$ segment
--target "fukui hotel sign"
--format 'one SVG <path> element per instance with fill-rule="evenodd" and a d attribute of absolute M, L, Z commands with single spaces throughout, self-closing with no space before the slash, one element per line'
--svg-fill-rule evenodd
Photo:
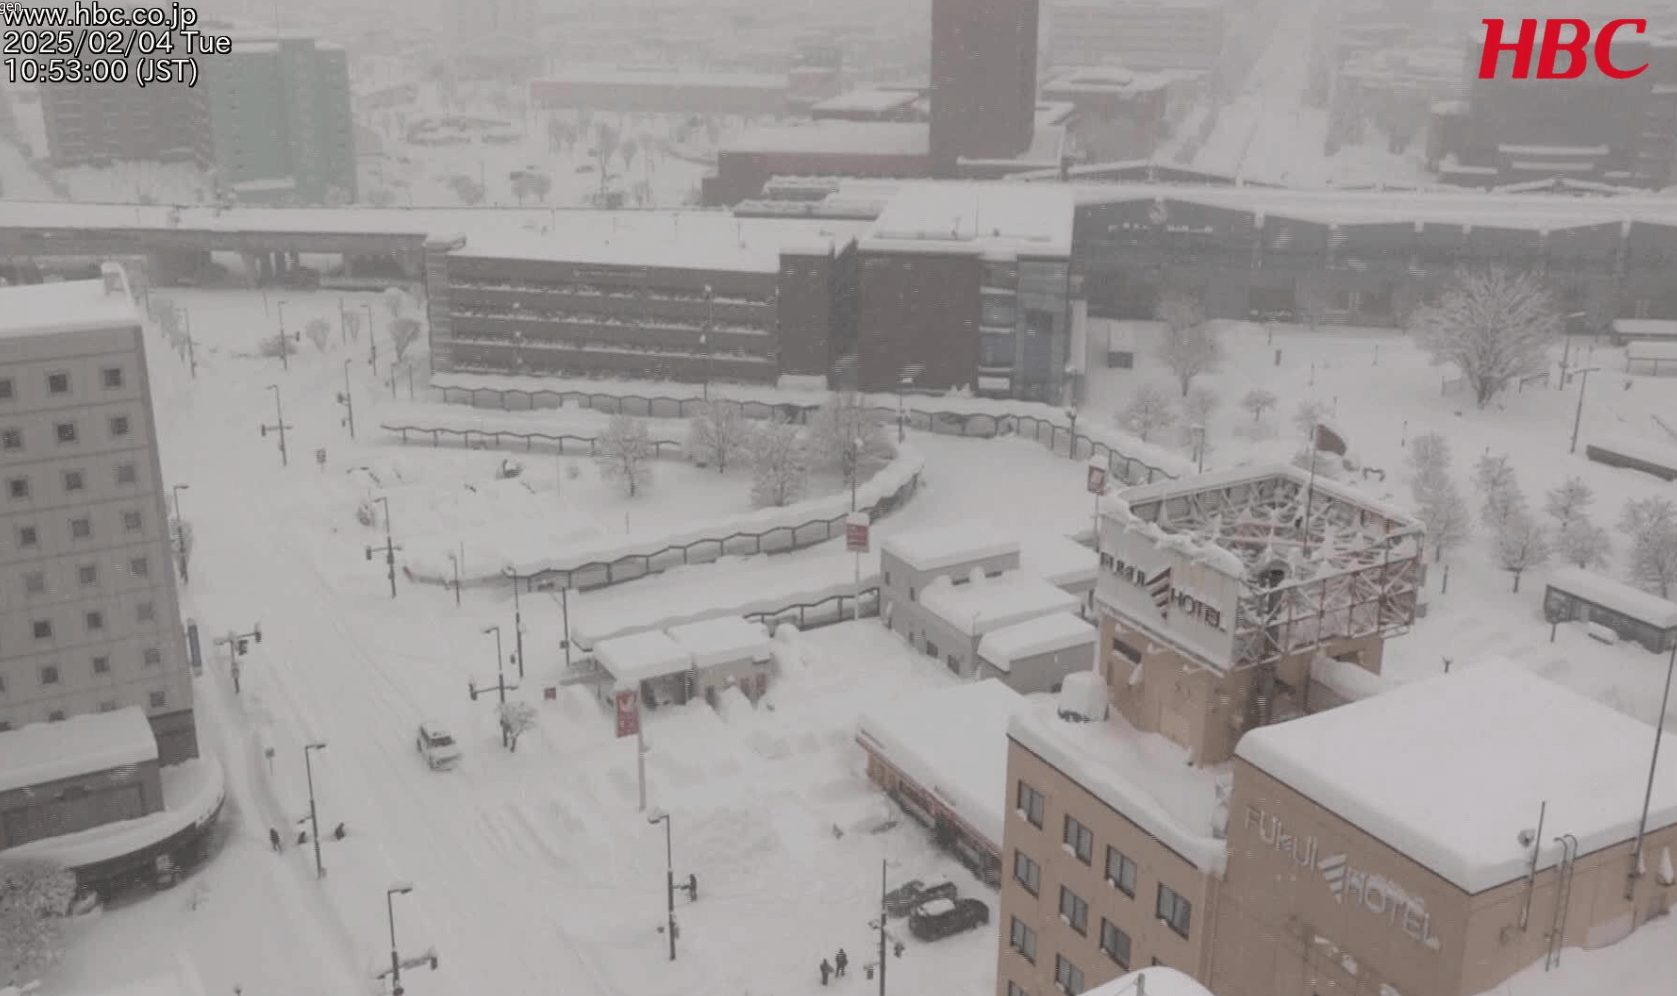
<path fill-rule="evenodd" d="M 1224 659 L 1233 654 L 1233 628 L 1238 600 L 1243 589 L 1242 582 L 1175 549 L 1160 546 L 1136 532 L 1120 528 L 1102 530 L 1100 595 L 1136 622 L 1185 639 L 1193 648 Z"/>
<path fill-rule="evenodd" d="M 1249 835 L 1255 830 L 1257 838 L 1268 848 L 1288 855 L 1296 865 L 1319 875 L 1336 903 L 1349 906 L 1368 916 L 1377 917 L 1418 944 L 1432 951 L 1441 951 L 1441 941 L 1432 933 L 1430 915 L 1422 902 L 1384 877 L 1364 871 L 1351 864 L 1345 852 L 1322 854 L 1317 837 L 1302 837 L 1288 833 L 1280 818 L 1266 813 L 1257 807 L 1247 806 L 1244 828 Z"/>

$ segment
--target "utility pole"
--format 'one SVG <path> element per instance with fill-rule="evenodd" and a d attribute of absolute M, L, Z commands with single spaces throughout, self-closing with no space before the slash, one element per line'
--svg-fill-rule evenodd
<path fill-rule="evenodd" d="M 361 307 L 367 317 L 367 329 L 369 340 L 369 366 L 376 371 L 377 357 L 376 338 L 373 319 L 373 311 L 370 305 L 364 303 Z"/>
<path fill-rule="evenodd" d="M 396 576 L 394 566 L 394 552 L 402 548 L 393 544 L 390 520 L 388 497 L 383 496 L 373 499 L 373 503 L 383 504 L 383 517 L 386 537 L 385 550 L 385 560 L 387 567 L 387 573 L 392 599 L 397 596 Z M 365 553 L 366 559 L 370 562 L 377 547 L 368 545 Z"/>
<path fill-rule="evenodd" d="M 1580 432 L 1582 412 L 1589 375 L 1601 368 L 1592 368 L 1581 369 L 1573 372 L 1581 378 L 1569 453 L 1575 453 Z"/>
<path fill-rule="evenodd" d="M 389 926 L 392 992 L 398 994 L 403 992 L 401 985 L 400 974 L 401 967 L 396 936 L 393 908 L 393 897 L 398 894 L 410 894 L 413 890 L 412 884 L 402 883 L 387 888 L 387 918 Z"/>
<path fill-rule="evenodd" d="M 191 379 L 196 381 L 196 366 L 194 342 L 191 333 L 190 312 L 182 308 L 181 313 L 189 363 L 189 368 Z"/>
<path fill-rule="evenodd" d="M 661 823 L 664 825 L 666 840 L 667 930 L 669 943 L 669 961 L 677 960 L 676 942 L 678 931 L 674 908 L 675 883 L 673 869 L 672 817 L 667 811 L 658 810 L 648 815 L 648 822 L 654 825 Z"/>
<path fill-rule="evenodd" d="M 346 422 L 350 438 L 355 439 L 355 422 L 350 377 L 350 369 L 351 359 L 346 358 L 343 365 L 344 379 L 344 389 L 336 400 L 346 408 Z"/>
<path fill-rule="evenodd" d="M 1669 659 L 1660 709 L 1656 715 L 1654 726 L 1654 740 L 1644 804 L 1641 815 L 1626 888 L 1626 901 L 1633 899 L 1636 881 L 1643 875 L 1645 836 L 1655 782 L 1661 742 L 1664 738 L 1663 723 L 1669 703 L 1674 671 L 1677 672 L 1677 644 L 1674 644 Z"/>
<path fill-rule="evenodd" d="M 887 903 L 888 887 L 887 880 L 889 859 L 881 859 L 881 884 L 880 905 L 877 922 L 870 922 L 869 926 L 878 929 L 878 946 L 877 965 L 879 989 L 879 996 L 886 996 L 886 968 L 888 943 L 893 947 L 892 954 L 896 957 L 902 957 L 903 944 L 889 933 L 887 927 Z"/>
<path fill-rule="evenodd" d="M 568 617 L 568 586 L 558 588 L 562 618 L 562 639 L 561 643 L 565 656 L 565 666 L 567 670 L 571 668 L 572 664 L 570 631 Z M 540 590 L 552 591 L 556 586 L 550 582 L 538 582 L 536 587 Z"/>
<path fill-rule="evenodd" d="M 177 561 L 183 585 L 189 582 L 187 539 L 184 531 L 185 525 L 181 514 L 180 501 L 180 491 L 188 490 L 190 486 L 186 484 L 178 484 L 171 487 L 174 508 L 175 530 L 175 540 Z"/>
<path fill-rule="evenodd" d="M 518 684 L 508 684 L 504 674 L 504 661 L 500 625 L 492 625 L 483 629 L 481 633 L 494 635 L 496 644 L 497 682 L 493 688 L 497 692 L 499 705 L 505 707 L 507 691 L 518 689 Z M 480 689 L 475 681 L 469 679 L 468 685 L 470 698 L 475 702 L 480 692 L 488 692 L 488 687 Z M 503 747 L 508 745 L 508 733 L 504 722 L 500 723 Z"/>
<path fill-rule="evenodd" d="M 454 578 L 453 583 L 457 608 L 461 605 L 461 560 L 463 553 L 463 549 L 458 553 L 451 550 L 448 555 L 453 567 Z"/>
<path fill-rule="evenodd" d="M 312 752 L 324 749 L 327 745 L 323 741 L 305 745 L 304 750 L 305 765 L 309 797 L 309 816 L 315 861 L 317 868 L 317 878 L 324 878 L 326 874 L 321 857 L 319 828 L 317 816 L 317 809 L 313 784 L 311 758 Z"/>
<path fill-rule="evenodd" d="M 239 660 L 248 652 L 250 639 L 259 644 L 263 641 L 260 623 L 254 625 L 252 631 L 245 633 L 229 632 L 226 636 L 212 640 L 214 646 L 227 646 L 230 654 L 230 674 L 236 695 L 241 694 L 240 669 Z"/>
<path fill-rule="evenodd" d="M 276 412 L 276 422 L 270 426 L 265 424 L 260 427 L 260 433 L 265 438 L 269 432 L 277 432 L 279 452 L 282 458 L 282 466 L 288 466 L 288 451 L 285 432 L 291 427 L 284 420 L 281 396 L 277 385 L 269 385 L 267 389 L 273 392 Z"/>
<path fill-rule="evenodd" d="M 277 339 L 283 369 L 288 372 L 289 368 L 289 362 L 288 358 L 289 348 L 284 321 L 284 311 L 285 301 L 278 301 L 276 305 L 279 329 Z"/>
<path fill-rule="evenodd" d="M 519 585 L 520 579 L 514 568 L 509 566 L 505 571 L 506 575 L 511 579 L 514 598 L 515 616 L 515 661 L 517 665 L 519 678 L 523 680 L 525 676 L 524 655 L 522 640 L 523 630 L 521 612 L 520 590 Z"/>

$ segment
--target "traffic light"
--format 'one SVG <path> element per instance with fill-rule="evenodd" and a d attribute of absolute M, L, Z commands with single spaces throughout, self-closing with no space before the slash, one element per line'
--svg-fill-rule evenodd
<path fill-rule="evenodd" d="M 897 958 L 901 958 L 904 952 L 904 945 L 900 940 L 894 943 L 894 954 Z"/>
<path fill-rule="evenodd" d="M 439 960 L 438 956 L 433 953 L 430 957 L 430 967 L 433 971 L 438 968 Z"/>
<path fill-rule="evenodd" d="M 240 637 L 237 642 L 236 649 L 237 654 L 242 656 L 248 652 L 248 641 L 245 637 Z"/>
<path fill-rule="evenodd" d="M 478 691 L 475 686 L 475 682 L 469 681 L 468 688 L 469 686 L 469 694 L 472 701 L 475 702 L 477 698 Z"/>
<path fill-rule="evenodd" d="M 404 996 L 405 991 L 404 987 L 398 985 L 392 988 L 392 996 Z"/>
<path fill-rule="evenodd" d="M 253 632 L 252 634 L 255 640 L 259 645 L 262 641 L 262 634 L 259 623 L 253 627 Z"/>

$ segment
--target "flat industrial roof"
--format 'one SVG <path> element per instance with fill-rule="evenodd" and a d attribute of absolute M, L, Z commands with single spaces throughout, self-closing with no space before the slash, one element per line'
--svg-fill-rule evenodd
<path fill-rule="evenodd" d="M 929 125 L 922 123 L 892 122 L 859 122 L 836 120 L 820 120 L 806 124 L 773 126 L 754 129 L 723 143 L 720 153 L 773 154 L 815 154 L 906 157 L 929 155 Z"/>
<path fill-rule="evenodd" d="M 1074 191 L 1068 186 L 994 182 L 907 183 L 891 198 L 862 241 L 864 251 L 919 251 L 980 252 L 991 249 L 1009 249 L 1021 255 L 1067 256 L 1071 253 L 1075 215 Z"/>
<path fill-rule="evenodd" d="M 712 211 L 596 211 L 559 215 L 550 231 L 506 230 L 468 235 L 466 244 L 453 254 L 462 257 L 560 261 L 591 264 L 778 273 L 782 251 L 841 247 L 866 232 L 867 222 L 829 219 L 737 218 L 728 213 Z"/>
<path fill-rule="evenodd" d="M 140 325 L 140 317 L 125 280 L 119 293 L 107 293 L 103 279 L 22 285 L 0 288 L 0 338 L 17 337 Z"/>
<path fill-rule="evenodd" d="M 693 665 L 692 655 L 687 649 L 663 631 L 651 630 L 603 640 L 596 644 L 593 651 L 596 661 L 615 679 L 618 688 L 633 687 L 639 683 L 687 670 Z"/>
<path fill-rule="evenodd" d="M 1534 674 L 1512 661 L 1496 658 L 1327 711 L 1247 732 L 1237 745 L 1237 756 L 1472 895 L 1525 876 L 1532 850 L 1518 842 L 1519 831 L 1536 826 L 1540 807 L 1546 804 L 1545 831 L 1576 836 L 1583 856 L 1634 837 L 1646 790 L 1653 730 L 1643 723 Z M 1658 768 L 1647 827 L 1655 829 L 1677 824 L 1677 764 Z M 1539 857 L 1539 870 L 1557 863 L 1560 850 L 1546 845 Z M 1664 757 L 1677 756 L 1677 736 L 1663 733 Z"/>
<path fill-rule="evenodd" d="M 1045 615 L 1060 613 L 1075 613 L 1081 604 L 1077 597 L 1047 582 L 1015 571 L 993 577 L 956 584 L 942 576 L 918 593 L 919 604 L 958 632 L 972 636 L 979 636 Z"/>
<path fill-rule="evenodd" d="M 1020 543 L 1015 537 L 992 527 L 976 523 L 967 522 L 918 529 L 888 536 L 881 549 L 916 571 L 935 571 L 961 564 L 1020 553 Z"/>
<path fill-rule="evenodd" d="M 0 793 L 157 760 L 158 754 L 154 733 L 141 708 L 131 707 L 108 712 L 80 715 L 60 722 L 36 723 L 0 734 Z"/>

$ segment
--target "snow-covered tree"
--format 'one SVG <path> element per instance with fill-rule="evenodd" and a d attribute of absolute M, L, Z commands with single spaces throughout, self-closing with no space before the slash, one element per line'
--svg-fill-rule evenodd
<path fill-rule="evenodd" d="M 330 326 L 325 319 L 317 317 L 309 320 L 306 324 L 304 330 L 305 335 L 318 350 L 324 352 L 329 344 Z"/>
<path fill-rule="evenodd" d="M 1620 528 L 1631 540 L 1630 580 L 1636 585 L 1663 598 L 1670 598 L 1677 585 L 1677 504 L 1666 498 L 1649 497 L 1628 501 L 1621 516 Z"/>
<path fill-rule="evenodd" d="M 808 458 L 813 469 L 844 476 L 847 482 L 853 477 L 859 483 L 886 466 L 895 455 L 895 449 L 879 414 L 864 407 L 859 395 L 846 392 L 837 394 L 811 416 L 808 425 Z"/>
<path fill-rule="evenodd" d="M 1596 524 L 1580 513 L 1563 520 L 1556 538 L 1557 551 L 1563 559 L 1584 569 L 1606 567 L 1607 556 L 1611 549 L 1611 538 L 1606 529 Z"/>
<path fill-rule="evenodd" d="M 752 434 L 751 443 L 752 481 L 750 496 L 755 507 L 783 507 L 799 500 L 804 495 L 808 470 L 804 443 L 796 426 L 781 420 L 774 420 L 762 425 Z"/>
<path fill-rule="evenodd" d="M 537 709 L 527 701 L 511 700 L 500 704 L 498 708 L 498 717 L 503 733 L 503 738 L 510 752 L 516 752 L 516 745 L 521 735 L 537 725 Z"/>
<path fill-rule="evenodd" d="M 1318 400 L 1307 399 L 1300 402 L 1293 415 L 1293 425 L 1311 446 L 1315 445 L 1317 428 L 1330 418 L 1331 410 L 1327 404 Z"/>
<path fill-rule="evenodd" d="M 1252 414 L 1255 422 L 1261 421 L 1265 413 L 1278 405 L 1279 399 L 1274 393 L 1262 388 L 1253 388 L 1242 397 L 1240 404 L 1242 409 Z"/>
<path fill-rule="evenodd" d="M 1206 321 L 1203 310 L 1195 301 L 1180 295 L 1166 294 L 1159 302 L 1155 311 L 1156 317 L 1166 325 L 1159 348 L 1159 356 L 1175 376 L 1182 396 L 1186 397 L 1195 377 L 1217 368 L 1223 356 L 1223 347 L 1219 337 Z"/>
<path fill-rule="evenodd" d="M 1585 517 L 1594 500 L 1593 491 L 1583 479 L 1578 477 L 1570 477 L 1546 494 L 1545 512 L 1556 520 L 1559 526 L 1564 526 L 1575 519 Z"/>
<path fill-rule="evenodd" d="M 63 953 L 61 925 L 75 895 L 75 874 L 46 859 L 0 859 L 0 978 L 22 982 L 32 981 L 59 960 Z"/>
<path fill-rule="evenodd" d="M 1222 405 L 1222 398 L 1215 390 L 1205 385 L 1193 385 L 1183 401 L 1183 410 L 1187 420 L 1192 424 L 1206 425 L 1211 415 Z"/>
<path fill-rule="evenodd" d="M 386 309 L 394 319 L 403 315 L 409 302 L 409 295 L 399 287 L 387 287 L 382 293 L 381 299 Z"/>
<path fill-rule="evenodd" d="M 719 473 L 725 473 L 730 463 L 737 463 L 739 458 L 747 449 L 752 431 L 749 421 L 742 416 L 740 406 L 736 403 L 718 399 L 707 402 L 689 421 L 688 452 L 691 458 L 705 466 L 715 466 Z"/>
<path fill-rule="evenodd" d="M 396 361 L 402 361 L 410 347 L 420 338 L 423 329 L 419 320 L 412 317 L 403 316 L 393 319 L 389 327 Z"/>
<path fill-rule="evenodd" d="M 1139 384 L 1135 389 L 1128 403 L 1115 419 L 1117 426 L 1135 434 L 1144 443 L 1159 431 L 1172 425 L 1176 420 L 1175 400 L 1170 390 L 1162 384 L 1150 381 Z"/>
<path fill-rule="evenodd" d="M 1499 566 L 1513 575 L 1513 591 L 1517 593 L 1523 572 L 1546 562 L 1550 554 L 1548 538 L 1543 525 L 1522 506 L 1513 506 L 1494 536 Z"/>
<path fill-rule="evenodd" d="M 1524 511 L 1525 497 L 1519 487 L 1516 475 L 1506 455 L 1492 455 L 1487 453 L 1475 464 L 1474 485 L 1481 499 L 1481 521 L 1492 535 L 1498 534 L 1516 511 Z"/>
<path fill-rule="evenodd" d="M 1426 537 L 1433 547 L 1435 560 L 1443 561 L 1451 550 L 1466 540 L 1470 534 L 1472 525 L 1469 507 L 1454 478 L 1446 471 L 1428 480 L 1423 490 L 1417 492 L 1416 514 L 1426 531 Z"/>
<path fill-rule="evenodd" d="M 1532 275 L 1496 267 L 1483 270 L 1460 270 L 1436 303 L 1416 308 L 1408 324 L 1418 343 L 1431 353 L 1436 363 L 1453 363 L 1472 387 L 1478 407 L 1485 407 L 1495 395 L 1519 379 L 1546 370 L 1549 348 L 1561 334 L 1562 320 L 1550 296 Z"/>
<path fill-rule="evenodd" d="M 629 497 L 634 497 L 651 484 L 650 462 L 656 453 L 644 421 L 625 414 L 618 414 L 611 418 L 595 445 L 595 459 L 603 477 L 622 486 Z"/>
<path fill-rule="evenodd" d="M 1411 485 L 1413 495 L 1418 503 L 1424 500 L 1423 491 L 1431 484 L 1443 478 L 1449 478 L 1454 459 L 1447 438 L 1441 433 L 1433 432 L 1417 436 L 1409 442 L 1407 458 L 1413 474 Z"/>

